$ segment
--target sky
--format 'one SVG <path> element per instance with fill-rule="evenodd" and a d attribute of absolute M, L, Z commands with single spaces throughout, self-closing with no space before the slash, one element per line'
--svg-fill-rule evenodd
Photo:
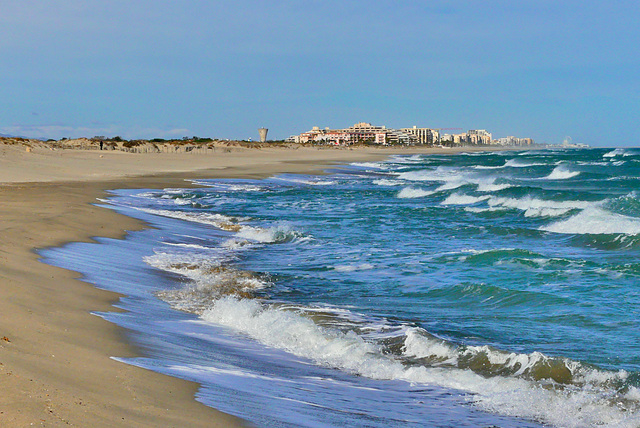
<path fill-rule="evenodd" d="M 568 135 L 576 142 L 599 146 L 640 146 L 640 2 L 635 1 L 513 0 L 458 1 L 306 0 L 252 1 L 176 0 L 0 0 L 0 134 L 54 139 L 101 135 L 129 138 L 171 138 L 189 136 L 236 139 L 258 139 L 258 127 L 269 128 L 269 139 L 280 139 L 309 130 L 313 126 L 343 128 L 362 121 L 394 128 L 411 127 L 486 129 L 496 138 L 507 136 L 530 137 L 541 143 L 561 143 Z"/>

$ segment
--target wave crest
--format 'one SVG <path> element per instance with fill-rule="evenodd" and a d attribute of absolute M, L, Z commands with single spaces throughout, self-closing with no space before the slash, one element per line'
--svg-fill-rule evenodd
<path fill-rule="evenodd" d="M 427 191 L 422 189 L 411 187 L 404 187 L 397 195 L 397 197 L 402 199 L 413 198 L 419 198 L 431 195 L 435 193 L 434 191 Z"/>
<path fill-rule="evenodd" d="M 640 218 L 614 213 L 597 206 L 593 206 L 565 220 L 562 220 L 546 226 L 542 226 L 540 230 L 557 233 L 568 234 L 613 234 L 636 235 L 640 234 Z"/>
<path fill-rule="evenodd" d="M 543 178 L 553 180 L 560 180 L 572 178 L 577 176 L 581 173 L 578 171 L 573 171 L 565 164 L 561 164 L 554 168 L 554 170 L 547 176 Z"/>

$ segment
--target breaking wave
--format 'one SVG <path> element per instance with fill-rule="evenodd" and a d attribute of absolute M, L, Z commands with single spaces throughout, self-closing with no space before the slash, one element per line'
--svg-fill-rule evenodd
<path fill-rule="evenodd" d="M 434 170 L 427 170 L 411 171 L 397 174 L 399 179 L 410 181 L 417 181 L 436 182 L 443 183 L 435 190 L 438 192 L 456 189 L 463 186 L 472 184 L 477 186 L 477 191 L 490 192 L 497 191 L 512 187 L 512 185 L 507 183 L 496 183 L 499 177 L 488 176 L 477 173 L 465 173 L 456 168 L 443 167 L 439 167 Z"/>
<path fill-rule="evenodd" d="M 137 208 L 141 211 L 151 214 L 198 223 L 212 225 L 224 230 L 238 231 L 241 227 L 240 222 L 251 220 L 247 217 L 234 217 L 216 213 L 202 212 L 194 212 L 176 211 L 159 209 Z"/>
<path fill-rule="evenodd" d="M 225 231 L 235 233 L 238 238 L 261 243 L 280 243 L 289 242 L 295 240 L 304 240 L 304 235 L 297 231 L 286 225 L 279 225 L 266 228 L 262 228 L 245 224 L 243 224 L 251 219 L 247 217 L 233 217 L 215 213 L 199 212 L 188 212 L 141 208 L 140 210 L 152 214 L 194 222 L 211 225 Z"/>
<path fill-rule="evenodd" d="M 444 205 L 468 205 L 475 204 L 480 202 L 485 201 L 492 197 L 488 195 L 478 196 L 474 196 L 456 193 L 454 193 L 447 197 L 441 204 Z"/>
<path fill-rule="evenodd" d="M 593 206 L 565 220 L 562 220 L 540 228 L 540 230 L 557 233 L 570 234 L 615 234 L 636 235 L 640 234 L 640 218 L 614 213 L 598 206 Z"/>
<path fill-rule="evenodd" d="M 442 203 L 444 205 L 471 205 L 486 201 L 488 208 L 492 210 L 501 209 L 517 209 L 524 212 L 525 217 L 554 217 L 561 216 L 568 213 L 573 210 L 584 209 L 593 205 L 593 202 L 581 201 L 555 201 L 539 199 L 529 196 L 521 198 L 514 198 L 494 196 L 490 195 L 476 196 L 455 193 L 446 198 Z M 479 212 L 487 210 L 480 208 Z"/>
<path fill-rule="evenodd" d="M 331 313 L 324 313 L 319 319 L 317 310 L 291 305 L 269 305 L 253 300 L 224 297 L 212 303 L 211 307 L 200 312 L 203 320 L 228 327 L 247 335 L 268 346 L 284 350 L 302 358 L 308 358 L 322 366 L 340 369 L 352 374 L 380 380 L 397 380 L 420 384 L 435 385 L 467 392 L 471 401 L 480 408 L 507 415 L 515 415 L 562 426 L 575 426 L 617 424 L 621 426 L 633 426 L 639 422 L 638 415 L 633 413 L 638 407 L 638 390 L 627 382 L 628 375 L 625 371 L 607 372 L 563 358 L 550 357 L 540 353 L 522 354 L 501 351 L 487 346 L 467 346 L 455 344 L 431 335 L 421 328 L 404 326 L 391 335 L 377 339 L 365 333 L 356 333 L 357 328 L 345 326 L 344 319 L 332 319 Z M 565 417 L 572 414 L 570 421 Z"/>
<path fill-rule="evenodd" d="M 604 158 L 610 158 L 618 156 L 621 156 L 625 154 L 625 150 L 620 148 L 618 148 L 604 154 L 603 157 Z"/>
<path fill-rule="evenodd" d="M 509 159 L 505 164 L 504 166 L 507 167 L 520 168 L 524 168 L 536 166 L 539 166 L 548 165 L 545 163 L 525 162 L 525 161 L 518 159 Z"/>
<path fill-rule="evenodd" d="M 397 180 L 382 179 L 378 179 L 373 181 L 373 183 L 379 186 L 397 186 L 402 185 L 405 183 L 403 181 Z"/>
<path fill-rule="evenodd" d="M 427 191 L 422 189 L 411 187 L 404 187 L 397 195 L 397 197 L 402 199 L 411 198 L 419 198 L 431 195 L 437 192 L 432 191 Z"/>
<path fill-rule="evenodd" d="M 548 176 L 544 177 L 545 179 L 556 180 L 560 180 L 572 178 L 577 176 L 581 173 L 578 171 L 574 171 L 570 170 L 566 164 L 561 164 L 554 168 L 554 169 Z"/>

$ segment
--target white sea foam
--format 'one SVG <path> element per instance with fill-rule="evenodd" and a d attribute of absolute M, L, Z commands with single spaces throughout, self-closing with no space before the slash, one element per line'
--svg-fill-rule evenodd
<path fill-rule="evenodd" d="M 607 166 L 611 164 L 608 162 L 603 161 L 599 162 L 593 162 L 581 161 L 577 161 L 578 166 L 579 165 L 596 166 Z"/>
<path fill-rule="evenodd" d="M 301 234 L 290 227 L 286 225 L 278 225 L 267 228 L 262 228 L 251 226 L 243 226 L 236 234 L 237 237 L 257 242 L 264 243 L 286 242 L 302 236 Z"/>
<path fill-rule="evenodd" d="M 243 250 L 248 249 L 254 247 L 254 242 L 247 239 L 237 238 L 232 238 L 225 241 L 221 244 L 221 247 L 232 251 Z"/>
<path fill-rule="evenodd" d="M 375 267 L 371 264 L 367 263 L 361 263 L 363 264 L 348 265 L 344 265 L 334 266 L 333 269 L 338 272 L 352 272 L 356 271 L 369 270 L 374 268 Z"/>
<path fill-rule="evenodd" d="M 506 165 L 496 166 L 474 165 L 476 166 L 473 166 L 474 169 L 484 169 L 488 170 L 495 169 L 500 169 L 505 168 Z"/>
<path fill-rule="evenodd" d="M 469 183 L 470 182 L 460 179 L 458 180 L 452 180 L 448 181 L 436 189 L 436 192 L 441 192 L 443 191 L 456 189 L 465 185 Z"/>
<path fill-rule="evenodd" d="M 246 241 L 258 243 L 270 243 L 287 242 L 295 240 L 301 242 L 312 237 L 304 237 L 300 232 L 293 230 L 289 225 L 276 225 L 268 228 L 264 228 L 238 223 L 250 220 L 250 218 L 244 217 L 240 218 L 227 216 L 215 213 L 205 213 L 201 212 L 197 213 L 164 210 L 146 209 L 140 210 L 153 214 L 199 223 L 212 225 L 223 230 L 235 233 L 236 237 Z M 237 248 L 246 244 L 236 239 L 223 244 L 228 248 Z"/>
<path fill-rule="evenodd" d="M 413 155 L 409 156 L 405 155 L 395 155 L 391 157 L 391 161 L 394 163 L 399 164 L 409 164 L 424 163 L 428 163 L 428 160 L 424 159 L 421 155 Z"/>
<path fill-rule="evenodd" d="M 209 250 L 213 247 L 209 247 L 196 244 L 178 243 L 163 242 L 163 244 L 171 246 L 179 247 L 184 248 L 202 250 Z"/>
<path fill-rule="evenodd" d="M 403 181 L 397 180 L 382 179 L 378 179 L 373 181 L 374 184 L 381 186 L 397 186 L 402 185 L 405 183 Z"/>
<path fill-rule="evenodd" d="M 410 181 L 444 182 L 460 179 L 463 175 L 458 168 L 444 167 L 440 166 L 435 169 L 426 169 L 404 172 L 398 173 L 397 175 L 399 179 Z"/>
<path fill-rule="evenodd" d="M 457 364 L 458 358 L 458 353 L 453 345 L 443 340 L 433 337 L 428 337 L 417 333 L 418 328 L 410 328 L 406 333 L 406 337 L 404 343 L 404 355 L 416 358 L 428 358 L 440 364 L 447 364 L 452 365 Z"/>
<path fill-rule="evenodd" d="M 409 181 L 430 182 L 437 182 L 444 183 L 435 191 L 440 191 L 454 189 L 469 183 L 468 174 L 461 172 L 458 168 L 443 167 L 441 166 L 435 169 L 426 169 L 415 171 L 404 172 L 398 174 L 398 178 Z"/>
<path fill-rule="evenodd" d="M 427 191 L 422 189 L 411 187 L 404 187 L 397 195 L 397 197 L 402 199 L 409 198 L 419 198 L 431 195 L 437 192 L 432 191 Z"/>
<path fill-rule="evenodd" d="M 595 205 L 565 220 L 561 220 L 546 226 L 542 226 L 540 229 L 545 231 L 568 234 L 617 234 L 636 235 L 640 234 L 640 218 L 628 216 L 611 212 L 601 207 Z"/>
<path fill-rule="evenodd" d="M 351 165 L 361 167 L 367 168 L 384 169 L 388 167 L 389 166 L 382 162 L 354 162 L 356 163 L 351 163 Z"/>
<path fill-rule="evenodd" d="M 478 190 L 484 192 L 492 192 L 502 190 L 512 186 L 507 183 L 496 183 L 497 177 L 484 175 L 479 173 L 468 172 L 462 171 L 458 168 L 444 167 L 439 167 L 434 170 L 424 169 L 426 170 L 412 171 L 398 174 L 399 179 L 410 181 L 416 181 L 437 182 L 442 183 L 435 191 L 439 192 L 456 189 L 466 185 L 472 184 L 476 185 Z"/>
<path fill-rule="evenodd" d="M 507 210 L 507 208 L 501 207 L 483 207 L 485 208 L 479 207 L 465 207 L 464 210 L 468 212 L 474 213 L 493 212 L 499 211 L 503 211 Z"/>
<path fill-rule="evenodd" d="M 568 179 L 579 175 L 581 173 L 578 171 L 573 171 L 565 164 L 561 164 L 554 168 L 554 169 L 548 176 L 544 177 L 545 179 L 556 180 Z"/>
<path fill-rule="evenodd" d="M 539 150 L 528 150 L 530 151 L 526 151 L 518 153 L 518 156 L 521 156 L 536 155 L 542 154 L 545 153 Z"/>
<path fill-rule="evenodd" d="M 580 209 L 584 209 L 593 205 L 595 203 L 584 201 L 556 201 L 544 200 L 528 196 L 521 198 L 514 198 L 502 197 L 490 195 L 475 196 L 456 193 L 451 195 L 442 202 L 443 205 L 470 205 L 485 201 L 487 202 L 489 208 L 476 208 L 470 207 L 466 211 L 475 212 L 492 211 L 504 209 L 517 209 L 523 211 L 526 217 L 555 217 L 563 215 L 573 210 Z"/>
<path fill-rule="evenodd" d="M 310 359 L 321 365 L 341 369 L 353 374 L 374 379 L 391 379 L 455 389 L 473 394 L 469 397 L 478 407 L 503 414 L 529 418 L 561 426 L 576 427 L 607 424 L 626 427 L 637 426 L 640 421 L 637 413 L 623 411 L 607 403 L 612 391 L 590 388 L 557 390 L 540 388 L 537 383 L 512 376 L 482 376 L 470 370 L 446 367 L 414 365 L 406 366 L 394 356 L 383 353 L 377 345 L 352 332 L 345 333 L 322 327 L 293 310 L 266 306 L 254 300 L 240 300 L 226 296 L 200 315 L 204 320 L 231 328 L 248 335 L 266 345 L 287 351 L 297 356 Z M 457 359 L 461 352 L 441 342 L 419 344 L 416 338 L 411 339 L 407 336 L 405 351 L 407 355 L 439 357 L 442 364 Z M 494 363 L 509 365 L 517 372 L 518 367 L 530 367 L 542 355 L 493 354 L 483 347 L 476 347 L 464 352 L 485 352 Z"/>
<path fill-rule="evenodd" d="M 620 148 L 617 148 L 603 155 L 603 158 L 609 158 L 623 155 L 625 154 L 625 150 Z"/>
<path fill-rule="evenodd" d="M 215 213 L 201 212 L 188 212 L 165 210 L 159 209 L 137 208 L 141 211 L 156 215 L 184 220 L 197 223 L 213 225 L 219 228 L 221 224 L 236 223 L 240 221 L 246 221 L 250 219 L 246 217 L 237 218 Z"/>
<path fill-rule="evenodd" d="M 158 193 L 156 192 L 141 192 L 131 196 L 138 198 L 152 199 L 156 199 L 158 197 Z"/>
<path fill-rule="evenodd" d="M 478 196 L 474 196 L 457 193 L 454 193 L 447 197 L 441 204 L 444 205 L 469 205 L 488 200 L 492 197 L 488 195 Z"/>
<path fill-rule="evenodd" d="M 175 253 L 163 251 L 156 251 L 153 255 L 145 257 L 144 261 L 155 268 L 180 275 L 189 280 L 182 289 L 160 291 L 159 296 L 170 303 L 178 309 L 198 313 L 208 308 L 213 300 L 222 296 L 233 294 L 251 293 L 271 286 L 270 282 L 248 272 L 237 270 L 227 265 L 234 257 L 227 252 L 221 251 L 217 252 L 211 251 L 204 253 Z"/>
<path fill-rule="evenodd" d="M 548 164 L 542 163 L 532 163 L 523 161 L 519 159 L 509 159 L 505 164 L 504 166 L 506 167 L 523 168 L 527 167 L 538 166 L 546 165 Z"/>
<path fill-rule="evenodd" d="M 476 180 L 478 186 L 477 190 L 483 192 L 494 192 L 506 189 L 512 187 L 509 183 L 503 183 L 497 184 L 495 183 L 496 179 L 495 177 L 488 177 L 486 178 L 480 178 Z"/>
<path fill-rule="evenodd" d="M 325 186 L 334 185 L 338 182 L 331 180 L 311 179 L 305 180 L 307 179 L 303 179 L 288 177 L 283 177 L 277 176 L 272 179 L 294 183 L 315 186 Z"/>
<path fill-rule="evenodd" d="M 191 199 L 189 198 L 175 198 L 173 200 L 175 204 L 180 206 L 183 205 L 192 205 L 193 203 Z"/>
<path fill-rule="evenodd" d="M 518 209 L 524 211 L 526 217 L 554 217 L 563 215 L 573 210 L 580 209 L 584 209 L 592 205 L 592 202 L 582 201 L 553 201 L 540 199 L 527 196 L 522 198 L 492 197 L 488 202 L 489 206 L 494 207 L 500 207 Z"/>
<path fill-rule="evenodd" d="M 264 191 L 266 187 L 253 184 L 232 183 L 226 182 L 221 182 L 205 180 L 189 180 L 194 184 L 200 186 L 211 187 L 221 191 L 236 191 L 245 192 Z"/>

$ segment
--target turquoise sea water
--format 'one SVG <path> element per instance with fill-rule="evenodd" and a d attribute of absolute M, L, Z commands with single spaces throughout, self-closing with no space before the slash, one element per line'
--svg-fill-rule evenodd
<path fill-rule="evenodd" d="M 195 189 L 117 191 L 104 205 L 150 222 L 156 228 L 130 234 L 125 241 L 101 239 L 99 244 L 74 244 L 44 251 L 45 261 L 82 272 L 88 282 L 128 295 L 119 303 L 128 313 L 100 315 L 129 329 L 131 338 L 143 348 L 145 356 L 127 362 L 200 382 L 199 400 L 262 426 L 640 426 L 640 149 L 580 149 L 434 155 L 396 156 L 384 162 L 353 164 L 321 176 L 281 175 L 263 180 L 202 180 Z"/>

